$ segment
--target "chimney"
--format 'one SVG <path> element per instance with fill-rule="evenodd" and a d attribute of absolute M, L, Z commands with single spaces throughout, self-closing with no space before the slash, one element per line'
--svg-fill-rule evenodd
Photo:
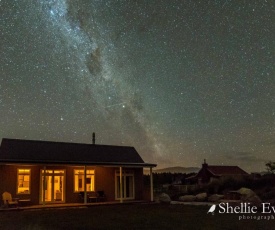
<path fill-rule="evenodd" d="M 92 144 L 95 145 L 95 133 L 93 131 L 92 138 Z"/>
<path fill-rule="evenodd" d="M 207 168 L 208 166 L 207 162 L 206 164 L 206 159 L 204 159 L 204 163 L 202 164 L 202 168 Z"/>

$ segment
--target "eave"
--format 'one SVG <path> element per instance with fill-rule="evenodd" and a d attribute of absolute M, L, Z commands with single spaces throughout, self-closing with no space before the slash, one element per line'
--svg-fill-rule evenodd
<path fill-rule="evenodd" d="M 119 162 L 93 162 L 73 161 L 50 161 L 44 160 L 42 161 L 25 160 L 21 159 L 11 160 L 2 160 L 4 159 L 0 160 L 0 164 L 22 164 L 41 165 L 59 165 L 80 166 L 94 166 L 113 167 L 136 167 L 143 168 L 147 167 L 150 168 L 158 166 L 156 165 L 158 164 L 144 163 L 139 163 Z"/>

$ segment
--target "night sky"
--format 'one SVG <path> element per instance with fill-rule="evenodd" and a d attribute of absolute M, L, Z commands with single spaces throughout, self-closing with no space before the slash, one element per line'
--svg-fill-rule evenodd
<path fill-rule="evenodd" d="M 200 166 L 205 158 L 209 164 L 237 165 L 248 171 L 261 171 L 265 169 L 265 163 L 275 159 L 275 78 L 274 74 L 275 20 L 275 2 L 270 0 L 196 0 L 177 1 L 169 0 L 120 0 L 78 0 L 0 0 L 1 30 L 0 46 L 1 50 L 0 97 L 0 137 L 86 143 L 92 143 L 92 133 L 96 132 L 96 143 L 101 144 L 134 146 L 146 162 L 157 163 L 159 168 L 174 166 Z"/>

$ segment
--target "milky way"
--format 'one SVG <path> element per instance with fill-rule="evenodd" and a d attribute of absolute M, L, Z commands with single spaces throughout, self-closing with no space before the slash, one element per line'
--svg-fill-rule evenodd
<path fill-rule="evenodd" d="M 52 0 L 29 1 L 1 0 L 1 64 L 0 87 L 0 137 L 92 143 L 92 132 L 96 132 L 96 143 L 101 144 L 126 145 L 135 146 L 145 161 L 156 163 L 161 167 L 172 166 L 199 166 L 205 158 L 211 164 L 238 165 L 249 171 L 262 171 L 267 160 L 275 160 L 275 87 L 274 64 L 274 4 L 270 1 L 138 1 Z"/>

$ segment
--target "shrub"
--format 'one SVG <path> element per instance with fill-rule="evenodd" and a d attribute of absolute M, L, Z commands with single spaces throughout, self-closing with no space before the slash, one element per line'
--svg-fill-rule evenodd
<path fill-rule="evenodd" d="M 274 187 L 271 191 L 263 193 L 261 196 L 261 199 L 266 200 L 270 200 L 275 199 L 275 189 Z"/>
<path fill-rule="evenodd" d="M 250 185 L 254 183 L 252 183 L 252 178 L 248 177 L 238 176 L 236 177 L 228 176 L 226 177 L 222 177 L 218 179 L 213 180 L 208 184 L 207 188 L 207 192 L 210 194 L 221 193 L 219 194 L 225 193 L 232 190 L 237 190 L 241 188 L 241 187 L 245 187 L 250 188 Z"/>

